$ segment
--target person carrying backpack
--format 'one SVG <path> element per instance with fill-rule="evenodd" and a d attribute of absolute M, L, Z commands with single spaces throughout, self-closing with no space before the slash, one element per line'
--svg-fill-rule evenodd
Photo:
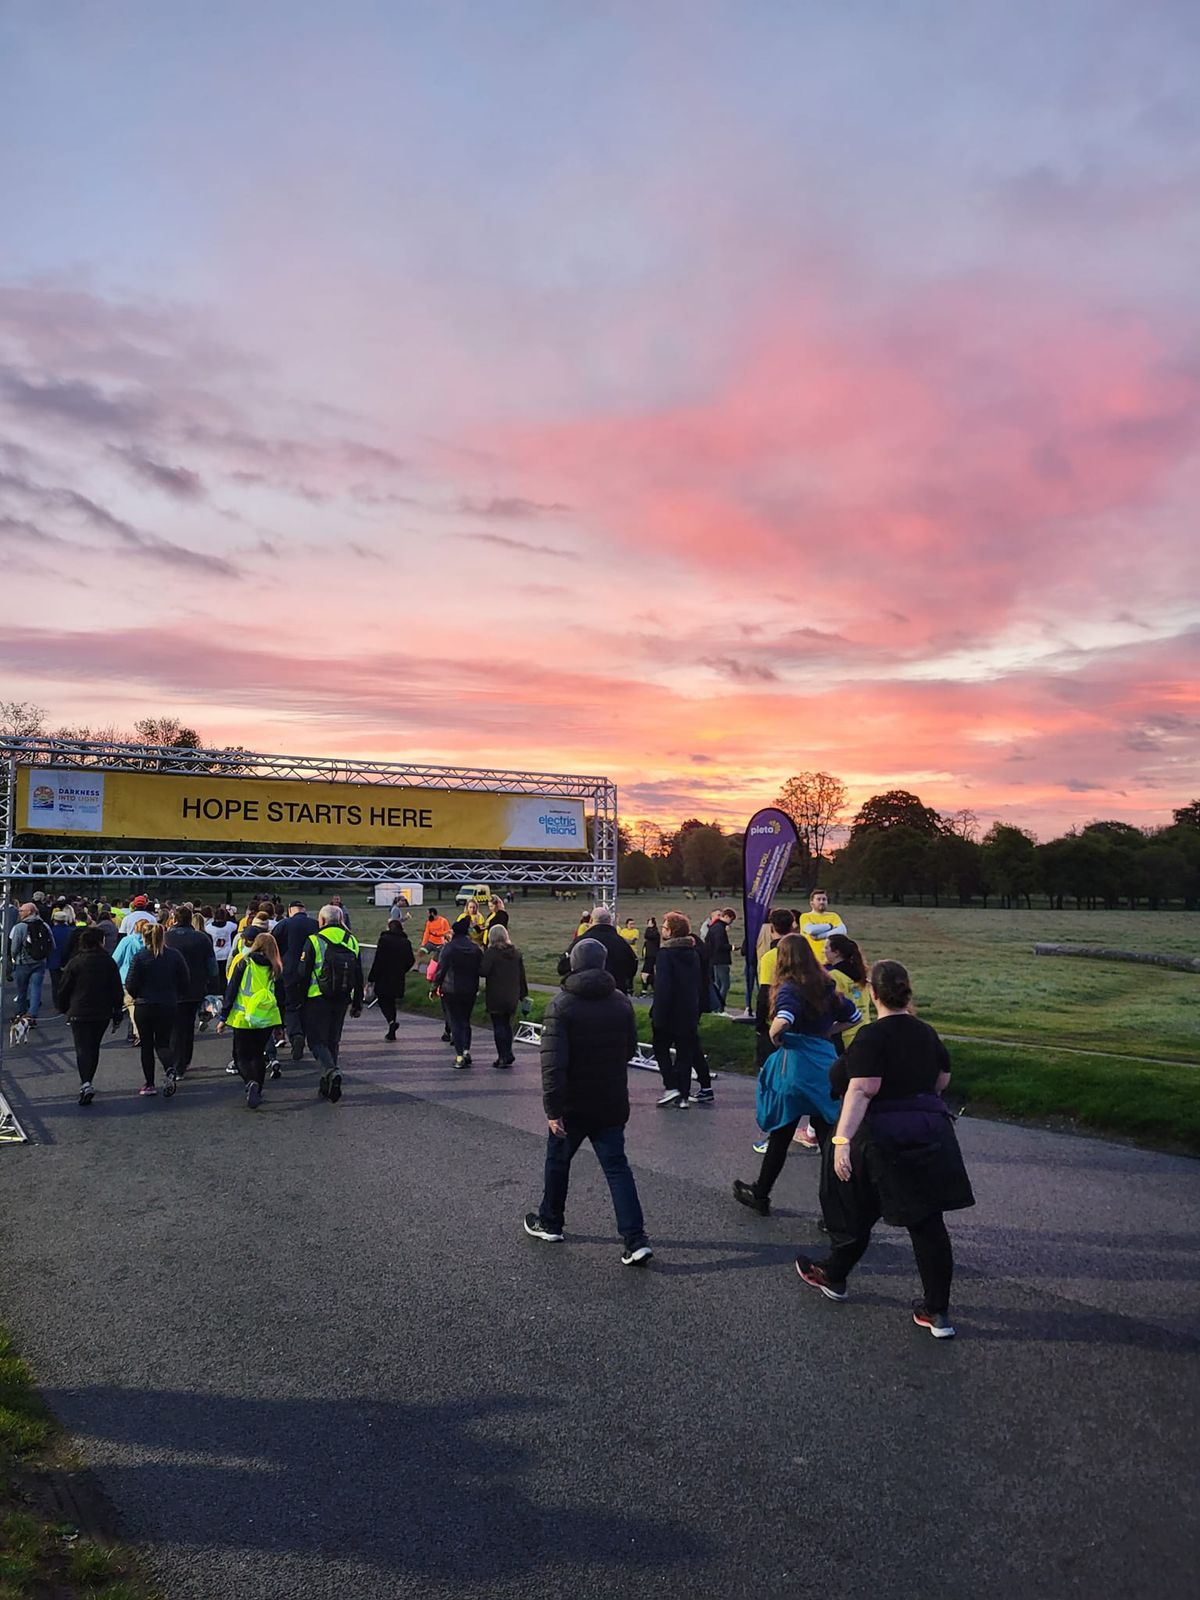
<path fill-rule="evenodd" d="M 341 1099 L 342 1083 L 338 1062 L 341 1035 L 347 1011 L 354 1017 L 361 1015 L 364 997 L 364 981 L 358 942 L 345 928 L 341 908 L 331 903 L 320 909 L 318 933 L 311 935 L 302 950 L 298 971 L 298 988 L 302 996 L 301 1019 L 307 1044 L 322 1070 L 318 1094 L 334 1103 Z"/>
<path fill-rule="evenodd" d="M 34 1027 L 40 1006 L 42 990 L 49 961 L 54 951 L 54 941 L 49 926 L 43 921 L 35 903 L 29 902 L 19 908 L 19 919 L 9 938 L 9 961 L 16 984 L 16 1010 L 14 1024 L 24 1021 Z"/>

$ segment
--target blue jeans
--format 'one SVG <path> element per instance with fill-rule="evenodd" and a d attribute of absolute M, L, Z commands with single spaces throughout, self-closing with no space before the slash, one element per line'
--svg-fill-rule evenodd
<path fill-rule="evenodd" d="M 569 1127 L 565 1137 L 548 1134 L 544 1173 L 544 1193 L 539 1212 L 541 1220 L 559 1230 L 563 1228 L 571 1162 L 584 1140 L 589 1138 L 609 1186 L 619 1232 L 626 1245 L 639 1241 L 644 1234 L 644 1220 L 634 1178 L 625 1154 L 623 1127 L 592 1129 Z"/>
<path fill-rule="evenodd" d="M 47 969 L 47 963 L 43 961 L 36 964 L 17 964 L 14 970 L 16 986 L 16 1014 L 36 1017 L 39 1012 L 43 985 Z"/>
<path fill-rule="evenodd" d="M 722 964 L 712 966 L 712 982 L 720 1001 L 720 1009 L 724 1010 L 727 1001 L 731 983 L 731 966 Z"/>

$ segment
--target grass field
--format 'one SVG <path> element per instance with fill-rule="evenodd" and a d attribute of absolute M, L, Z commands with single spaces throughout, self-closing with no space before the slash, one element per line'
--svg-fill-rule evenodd
<path fill-rule="evenodd" d="M 1126 964 L 1033 956 L 1034 941 L 1086 943 L 1139 950 L 1200 954 L 1200 917 L 1178 912 L 1018 912 L 855 905 L 842 907 L 844 921 L 869 960 L 884 956 L 902 960 L 912 973 L 918 1010 L 942 1032 L 966 1037 L 951 1046 L 957 1087 L 975 1107 L 1020 1117 L 1067 1121 L 1200 1151 L 1200 975 Z M 571 937 L 583 903 L 518 898 L 511 903 L 512 930 L 532 983 L 557 984 L 555 963 Z M 753 1071 L 753 1038 L 748 1026 L 707 1017 L 702 1031 L 714 1066 Z M 698 923 L 716 901 L 675 895 L 626 896 L 619 909 L 643 926 L 646 916 L 680 908 Z M 370 938 L 385 919 L 348 897 L 357 929 Z M 738 1009 L 744 992 L 737 967 L 729 1009 Z M 1148 1057 L 1175 1065 L 1158 1066 L 1121 1060 L 1122 1056 Z M 648 1016 L 638 1018 L 643 1037 L 648 1037 Z"/>

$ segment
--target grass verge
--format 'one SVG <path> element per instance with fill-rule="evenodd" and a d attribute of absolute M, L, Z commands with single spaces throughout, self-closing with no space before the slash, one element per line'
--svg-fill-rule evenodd
<path fill-rule="evenodd" d="M 1200 1155 L 1200 1083 L 1195 1068 L 1152 1065 L 1025 1046 L 1014 1048 L 978 1041 L 956 1041 L 950 1045 L 954 1090 L 977 1112 L 992 1111 L 1006 1117 L 1076 1127 Z M 751 1025 L 708 1015 L 701 1022 L 701 1038 L 713 1068 L 752 1075 L 755 1071 L 754 1033 Z M 440 1004 L 428 1001 L 424 984 L 404 1002 L 407 1010 L 439 1019 Z M 650 1020 L 648 1007 L 637 1007 L 638 1037 L 650 1040 Z M 540 1021 L 551 994 L 534 993 L 530 1020 Z"/>
<path fill-rule="evenodd" d="M 48 1477 L 55 1469 L 63 1441 L 34 1387 L 28 1367 L 17 1355 L 9 1335 L 0 1328 L 0 1600 L 38 1600 L 49 1596 L 62 1600 L 151 1600 L 151 1593 L 135 1575 L 131 1559 L 116 1546 L 82 1535 L 78 1529 L 55 1519 L 42 1509 Z"/>

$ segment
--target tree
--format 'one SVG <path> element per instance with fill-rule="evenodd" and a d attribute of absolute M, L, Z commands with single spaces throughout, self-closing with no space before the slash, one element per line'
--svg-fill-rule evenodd
<path fill-rule="evenodd" d="M 716 824 L 696 826 L 685 833 L 680 846 L 685 872 L 689 882 L 702 884 L 710 893 L 728 856 L 728 842 L 720 828 Z"/>
<path fill-rule="evenodd" d="M 1186 806 L 1173 810 L 1173 821 L 1176 826 L 1184 826 L 1200 830 L 1200 799 L 1194 799 Z"/>
<path fill-rule="evenodd" d="M 0 736 L 18 739 L 35 738 L 46 734 L 44 709 L 32 702 L 1 701 L 0 706 Z"/>
<path fill-rule="evenodd" d="M 808 855 L 817 860 L 822 856 L 829 833 L 840 821 L 846 805 L 847 791 L 845 784 L 833 775 L 823 772 L 804 771 L 788 779 L 774 804 L 792 820 Z"/>
<path fill-rule="evenodd" d="M 136 742 L 151 745 L 191 749 L 200 749 L 201 739 L 197 731 L 180 723 L 179 718 L 168 716 L 139 719 L 135 724 Z"/>
<path fill-rule="evenodd" d="M 975 812 L 968 808 L 962 808 L 942 817 L 942 827 L 947 834 L 974 843 L 978 841 L 980 828 L 979 818 Z"/>
<path fill-rule="evenodd" d="M 984 869 L 992 888 L 1001 895 L 1003 903 L 1009 906 L 1023 898 L 1031 907 L 1031 896 L 1040 876 L 1036 841 L 1032 834 L 1015 826 L 996 822 L 985 836 L 982 849 Z"/>
<path fill-rule="evenodd" d="M 642 818 L 636 821 L 631 825 L 630 834 L 635 849 L 648 856 L 660 854 L 663 848 L 664 832 L 661 826 L 649 819 Z"/>
<path fill-rule="evenodd" d="M 953 829 L 931 842 L 936 875 L 936 884 L 952 887 L 961 905 L 969 904 L 973 897 L 984 893 L 984 881 L 982 847 L 973 839 Z"/>
<path fill-rule="evenodd" d="M 928 872 L 932 842 L 926 834 L 906 824 L 870 832 L 864 844 L 863 869 L 869 890 L 887 895 L 895 902 L 902 903 L 905 895 L 919 889 Z"/>
<path fill-rule="evenodd" d="M 659 874 L 655 863 L 642 849 L 635 849 L 625 856 L 619 867 L 619 880 L 622 888 L 635 893 L 659 888 Z"/>
<path fill-rule="evenodd" d="M 927 838 L 935 838 L 942 830 L 941 818 L 935 809 L 925 806 L 915 794 L 897 789 L 872 797 L 861 807 L 854 819 L 850 835 L 851 841 L 864 833 L 904 826 Z"/>

